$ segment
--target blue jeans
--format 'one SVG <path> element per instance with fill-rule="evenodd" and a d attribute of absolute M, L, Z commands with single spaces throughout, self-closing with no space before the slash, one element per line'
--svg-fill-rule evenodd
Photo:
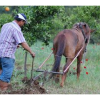
<path fill-rule="evenodd" d="M 0 67 L 2 68 L 2 72 L 0 76 L 0 80 L 4 81 L 5 82 L 9 83 L 12 75 L 15 63 L 15 60 L 11 58 L 5 57 L 0 57 Z"/>

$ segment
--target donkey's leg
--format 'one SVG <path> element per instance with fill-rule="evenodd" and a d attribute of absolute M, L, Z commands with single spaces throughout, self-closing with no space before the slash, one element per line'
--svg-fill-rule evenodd
<path fill-rule="evenodd" d="M 54 75 L 52 72 L 49 77 L 50 79 L 55 76 Z M 54 51 L 54 62 L 53 66 L 54 66 L 56 57 L 55 55 L 56 55 Z M 52 70 L 53 72 L 53 67 Z"/>
<path fill-rule="evenodd" d="M 56 74 L 55 78 L 55 82 L 58 83 L 59 81 L 60 75 L 58 74 Z M 57 71 L 58 73 L 60 69 L 58 67 Z"/>
<path fill-rule="evenodd" d="M 53 66 L 54 66 L 56 59 L 57 47 L 55 46 L 53 46 L 54 50 L 53 49 L 54 58 L 54 62 Z M 52 72 L 49 77 L 50 78 L 54 77 L 55 76 Z M 52 70 L 53 72 L 53 67 Z"/>
<path fill-rule="evenodd" d="M 63 87 L 65 79 L 66 79 L 67 73 L 69 69 L 63 74 L 65 75 L 62 75 L 62 78 L 60 86 Z M 74 59 L 67 59 L 67 62 L 64 67 L 63 71 L 67 68 L 72 61 Z"/>
<path fill-rule="evenodd" d="M 60 80 L 60 74 L 56 74 L 55 77 L 55 81 L 57 84 Z M 58 68 L 56 72 L 60 72 L 60 66 L 58 66 Z M 59 57 L 60 57 L 60 56 L 59 55 Z"/>
<path fill-rule="evenodd" d="M 60 74 L 56 74 L 55 82 L 59 82 L 60 78 L 59 80 L 60 77 Z M 58 68 L 57 72 L 60 72 L 60 66 L 59 69 Z M 66 57 L 65 63 L 67 63 L 67 59 Z"/>
<path fill-rule="evenodd" d="M 77 79 L 79 79 L 80 73 L 80 67 L 81 63 L 80 62 L 82 61 L 83 53 L 81 53 L 77 58 Z"/>

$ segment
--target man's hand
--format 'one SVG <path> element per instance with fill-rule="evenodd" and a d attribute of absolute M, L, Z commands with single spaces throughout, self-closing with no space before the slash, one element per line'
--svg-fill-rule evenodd
<path fill-rule="evenodd" d="M 28 44 L 26 42 L 22 42 L 24 43 L 21 43 L 21 46 L 30 53 L 32 57 L 35 57 L 35 53 L 33 52 L 32 51 Z"/>
<path fill-rule="evenodd" d="M 35 57 L 35 53 L 33 51 L 31 54 L 32 57 Z"/>

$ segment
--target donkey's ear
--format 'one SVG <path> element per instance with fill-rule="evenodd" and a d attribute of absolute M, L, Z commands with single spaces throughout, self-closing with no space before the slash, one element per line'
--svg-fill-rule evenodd
<path fill-rule="evenodd" d="M 90 28 L 90 33 L 92 33 L 96 31 L 97 30 L 91 29 Z"/>

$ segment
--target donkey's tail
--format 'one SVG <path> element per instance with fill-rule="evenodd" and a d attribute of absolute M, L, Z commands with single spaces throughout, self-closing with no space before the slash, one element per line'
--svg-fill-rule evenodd
<path fill-rule="evenodd" d="M 65 48 L 65 41 L 66 39 L 64 34 L 63 34 L 59 36 L 58 41 L 58 47 L 57 52 L 55 56 L 55 61 L 52 71 L 57 72 L 59 69 L 62 55 L 63 55 Z"/>

